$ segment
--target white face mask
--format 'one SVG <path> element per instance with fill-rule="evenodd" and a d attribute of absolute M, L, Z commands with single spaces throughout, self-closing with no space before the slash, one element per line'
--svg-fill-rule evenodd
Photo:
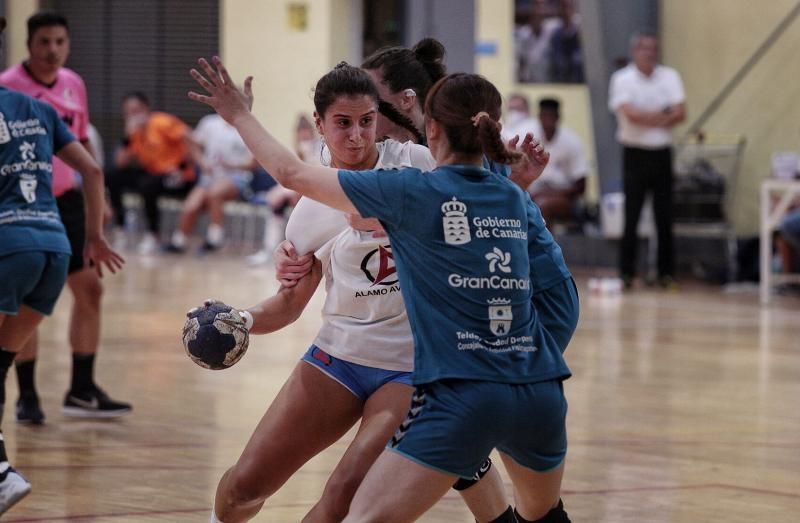
<path fill-rule="evenodd" d="M 528 117 L 526 113 L 516 110 L 508 110 L 505 117 L 506 127 L 514 127 L 522 122 Z"/>

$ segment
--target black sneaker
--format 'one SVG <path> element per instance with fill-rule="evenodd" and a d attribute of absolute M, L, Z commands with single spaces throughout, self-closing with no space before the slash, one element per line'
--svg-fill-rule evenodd
<path fill-rule="evenodd" d="M 36 425 L 40 425 L 44 423 L 45 416 L 41 409 L 39 399 L 36 394 L 29 394 L 25 393 L 19 398 L 16 405 L 16 414 L 17 422 Z"/>
<path fill-rule="evenodd" d="M 64 415 L 71 417 L 84 418 L 113 418 L 120 417 L 129 413 L 133 409 L 130 404 L 111 399 L 106 393 L 97 387 L 89 390 L 80 392 L 69 391 L 65 398 L 62 411 Z"/>

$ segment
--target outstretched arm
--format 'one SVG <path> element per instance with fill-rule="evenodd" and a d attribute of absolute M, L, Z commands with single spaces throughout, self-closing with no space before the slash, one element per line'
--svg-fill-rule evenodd
<path fill-rule="evenodd" d="M 339 184 L 336 169 L 306 164 L 293 153 L 277 141 L 256 119 L 249 109 L 252 104 L 252 76 L 245 80 L 244 91 L 240 91 L 235 85 L 218 57 L 213 57 L 215 69 L 202 57 L 198 62 L 205 76 L 195 69 L 190 70 L 192 76 L 208 95 L 190 92 L 189 97 L 196 101 L 207 104 L 238 130 L 245 143 L 256 159 L 280 184 L 327 205 L 346 212 L 357 212 Z"/>
<path fill-rule="evenodd" d="M 316 290 L 321 279 L 322 273 L 320 261 L 315 259 L 309 274 L 298 280 L 296 285 L 290 288 L 282 286 L 275 295 L 246 310 L 253 316 L 253 323 L 250 329 L 251 334 L 267 334 L 278 330 L 292 323 L 299 317 Z"/>

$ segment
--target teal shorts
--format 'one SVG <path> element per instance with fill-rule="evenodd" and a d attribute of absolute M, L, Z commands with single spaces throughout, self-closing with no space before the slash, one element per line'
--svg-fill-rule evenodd
<path fill-rule="evenodd" d="M 566 425 L 567 404 L 561 381 L 557 380 L 526 384 L 509 384 L 481 381 L 448 379 L 418 386 L 413 396 L 409 413 L 386 448 L 413 461 L 433 469 L 466 479 L 471 479 L 494 448 L 503 452 L 519 464 L 536 472 L 546 472 L 558 467 L 564 461 L 567 446 Z"/>
<path fill-rule="evenodd" d="M 53 252 L 33 251 L 24 251 L 0 256 L 0 313 L 16 316 L 22 304 L 44 315 L 50 315 L 66 281 L 70 258 L 69 254 Z"/>

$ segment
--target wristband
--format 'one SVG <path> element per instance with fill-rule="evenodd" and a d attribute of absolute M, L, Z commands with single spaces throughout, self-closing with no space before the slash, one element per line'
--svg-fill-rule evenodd
<path fill-rule="evenodd" d="M 246 330 L 249 332 L 253 326 L 254 320 L 253 315 L 249 311 L 246 310 L 238 312 L 244 321 Z"/>

